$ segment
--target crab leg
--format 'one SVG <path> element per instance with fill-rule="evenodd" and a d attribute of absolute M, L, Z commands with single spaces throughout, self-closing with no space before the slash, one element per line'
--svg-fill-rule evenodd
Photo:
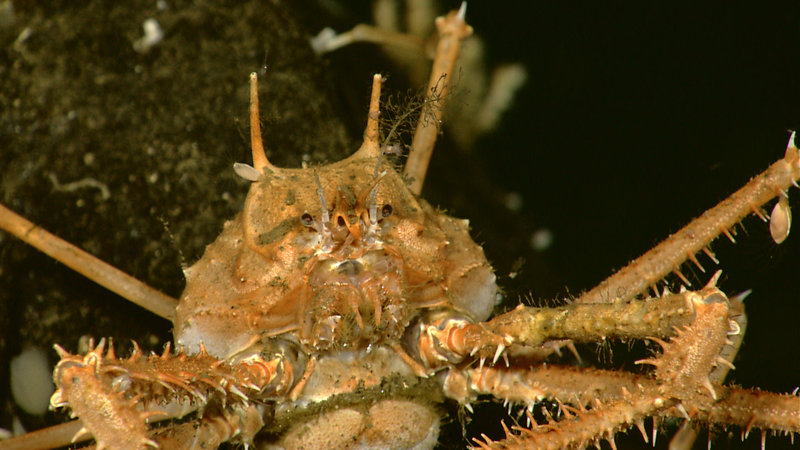
<path fill-rule="evenodd" d="M 168 296 L 93 256 L 86 252 L 39 227 L 0 204 L 0 227 L 32 246 L 106 288 L 142 307 L 173 322 L 177 300 Z"/>
<path fill-rule="evenodd" d="M 0 440 L 0 449 L 5 450 L 32 450 L 56 448 L 61 447 L 69 443 L 71 439 L 83 428 L 83 424 L 78 420 L 74 420 L 65 423 L 38 430 L 6 440 Z M 89 439 L 88 435 L 85 439 L 79 439 L 71 442 L 81 442 L 82 440 Z"/>
<path fill-rule="evenodd" d="M 212 449 L 236 437 L 243 443 L 252 444 L 252 439 L 263 425 L 261 414 L 255 406 L 244 408 L 234 408 L 226 409 L 217 414 L 207 414 L 197 423 L 193 421 L 180 424 L 173 427 L 161 428 L 151 434 L 150 439 L 164 449 Z M 69 440 L 84 427 L 78 419 L 66 423 L 29 433 L 25 435 L 0 442 L 0 448 L 4 450 L 31 450 L 57 448 L 91 439 L 91 434 L 80 434 L 77 439 Z M 98 445 L 90 445 L 82 449 L 96 449 Z"/>
<path fill-rule="evenodd" d="M 599 339 L 616 338 L 642 339 L 655 336 L 665 338 L 673 335 L 675 328 L 691 324 L 697 315 L 691 301 L 700 294 L 690 291 L 658 298 L 603 304 L 574 304 L 552 308 L 519 307 L 482 324 L 472 324 L 462 320 L 445 318 L 426 325 L 421 333 L 418 345 L 420 356 L 428 367 L 440 367 L 443 361 L 460 361 L 471 355 L 484 359 L 493 357 L 493 364 L 512 345 L 539 347 L 549 342 L 565 339 L 570 339 L 576 342 L 593 342 Z M 714 288 L 717 276 L 709 282 L 708 288 Z"/>
<path fill-rule="evenodd" d="M 515 344 L 536 347 L 553 340 L 568 339 L 578 342 L 590 342 L 608 338 L 628 338 L 639 339 L 655 336 L 665 337 L 672 335 L 675 327 L 689 325 L 694 318 L 695 313 L 689 302 L 693 292 L 686 292 L 648 300 L 602 304 L 572 304 L 564 307 L 550 308 L 519 307 L 512 311 L 497 317 L 480 327 L 468 327 L 464 337 L 465 344 L 472 349 L 484 347 L 486 332 L 501 336 L 505 346 Z"/>
<path fill-rule="evenodd" d="M 466 403 L 479 394 L 488 394 L 514 402 L 532 405 L 533 403 L 542 399 L 557 399 L 563 402 L 577 402 L 586 406 L 596 399 L 604 403 L 620 398 L 626 390 L 632 393 L 640 385 L 657 382 L 644 375 L 607 370 L 554 365 L 540 365 L 527 369 L 481 366 L 448 373 L 445 390 L 448 396 L 462 403 Z M 733 360 L 743 337 L 747 322 L 741 295 L 730 299 L 730 319 L 737 323 L 733 327 L 737 333 L 728 332 L 729 344 L 723 347 L 720 356 L 727 361 Z M 709 374 L 709 380 L 716 390 L 727 389 L 720 386 L 731 367 L 723 363 L 716 366 Z M 694 310 L 686 324 L 689 325 L 694 317 Z M 676 329 L 685 326 L 676 324 Z"/>
<path fill-rule="evenodd" d="M 147 421 L 152 417 L 165 418 L 180 417 L 196 410 L 202 410 L 211 403 L 245 410 L 251 405 L 251 399 L 287 395 L 294 382 L 294 370 L 281 354 L 266 360 L 257 355 L 236 363 L 218 360 L 202 350 L 199 354 L 190 356 L 182 352 L 170 354 L 169 345 L 162 355 L 144 356 L 136 345 L 130 358 L 117 360 L 112 347 L 105 353 L 105 343 L 102 339 L 100 344 L 84 356 L 70 354 L 56 346 L 61 358 L 54 372 L 54 380 L 58 388 L 51 398 L 51 408 L 70 406 L 73 414 L 79 416 L 85 427 L 79 434 L 92 433 L 100 447 L 112 445 L 116 448 L 141 448 L 158 444 L 147 436 Z"/>
<path fill-rule="evenodd" d="M 506 447 L 510 444 L 517 448 L 549 448 L 584 447 L 603 439 L 612 439 L 615 433 L 635 424 L 640 425 L 644 418 L 675 407 L 686 414 L 686 403 L 693 403 L 693 409 L 706 410 L 719 397 L 708 378 L 712 368 L 716 366 L 730 328 L 728 299 L 712 285 L 690 297 L 697 316 L 690 326 L 679 329 L 678 334 L 669 343 L 655 339 L 663 348 L 661 357 L 639 361 L 656 366 L 654 383 L 642 383 L 620 388 L 621 396 L 604 404 L 601 399 L 595 397 L 593 408 L 587 412 L 581 403 L 581 408 L 559 422 L 552 421 L 545 425 L 536 425 L 530 429 L 514 426 L 520 434 L 507 433 L 507 441 L 481 443 L 482 447 Z M 484 384 L 484 376 L 477 380 Z"/>
<path fill-rule="evenodd" d="M 184 423 L 177 426 L 159 430 L 152 435 L 152 440 L 158 443 L 160 448 L 169 449 L 216 449 L 223 443 L 235 438 L 247 445 L 252 444 L 252 440 L 255 435 L 263 426 L 261 414 L 255 406 L 251 405 L 245 408 L 235 408 L 231 410 L 225 409 L 218 415 L 206 414 L 204 418 L 197 423 L 193 422 Z"/>
<path fill-rule="evenodd" d="M 464 17 L 466 9 L 465 1 L 458 11 L 453 11 L 445 17 L 436 18 L 436 25 L 439 36 L 439 40 L 428 86 L 428 94 L 431 101 L 422 110 L 412 142 L 411 149 L 403 174 L 413 179 L 409 186 L 410 191 L 416 195 L 420 195 L 436 139 L 440 129 L 440 125 L 444 110 L 448 88 L 453 79 L 455 65 L 460 49 L 460 41 L 472 35 L 472 27 L 466 24 Z"/>
<path fill-rule="evenodd" d="M 785 192 L 800 179 L 800 156 L 792 133 L 783 158 L 752 179 L 743 187 L 649 251 L 618 271 L 591 290 L 577 299 L 576 303 L 592 303 L 609 302 L 618 298 L 624 300 L 635 298 L 673 271 L 689 284 L 680 273 L 680 265 L 687 260 L 692 260 L 699 266 L 695 255 L 702 250 L 717 262 L 707 246 L 721 234 L 726 234 L 732 240 L 729 230 L 738 222 L 751 213 L 764 217 L 759 208 L 776 196 L 785 197 Z M 778 214 L 773 214 L 773 218 L 782 224 L 774 226 L 783 229 L 777 234 L 773 232 L 774 239 L 781 242 L 788 234 L 788 223 L 785 219 L 788 214 L 788 207 L 784 202 L 782 208 L 777 208 Z"/>
<path fill-rule="evenodd" d="M 563 419 L 527 428 L 516 426 L 508 430 L 506 440 L 477 442 L 481 448 L 544 448 L 583 447 L 604 439 L 613 439 L 614 434 L 635 424 L 644 433 L 643 419 L 651 415 L 739 426 L 747 433 L 752 428 L 772 429 L 792 433 L 800 431 L 800 397 L 788 394 L 776 394 L 719 385 L 721 368 L 731 364 L 724 358 L 737 343 L 727 340 L 730 333 L 741 334 L 741 303 L 735 298 L 731 305 L 721 292 L 711 285 L 689 296 L 697 315 L 689 326 L 676 328 L 677 334 L 668 342 L 653 338 L 664 350 L 659 357 L 638 361 L 656 366 L 654 377 L 603 370 L 553 366 L 540 366 L 532 370 L 508 369 L 482 366 L 449 373 L 445 386 L 445 394 L 467 404 L 479 394 L 489 394 L 528 405 L 529 412 L 534 403 L 542 399 L 553 399 L 562 405 Z M 566 403 L 577 404 L 577 408 L 565 406 Z"/>
<path fill-rule="evenodd" d="M 720 355 L 725 361 L 734 361 L 743 341 L 748 323 L 744 308 L 744 299 L 749 295 L 750 291 L 746 291 L 730 299 L 730 312 L 731 320 L 736 323 L 731 323 L 736 329 L 737 333 L 729 333 L 728 338 L 731 342 L 724 347 Z M 672 437 L 670 443 L 671 450 L 687 450 L 691 449 L 698 436 L 699 430 L 693 426 L 690 422 L 685 422 Z M 712 370 L 708 377 L 710 382 L 716 386 L 722 385 L 726 377 L 730 370 L 734 369 L 733 365 L 720 364 Z M 760 417 L 765 417 L 765 414 L 759 414 Z M 726 394 L 722 398 L 729 398 Z M 710 422 L 716 422 L 712 419 L 709 419 Z M 715 389 L 728 389 L 719 387 Z M 734 408 L 722 408 L 729 410 Z"/>
<path fill-rule="evenodd" d="M 455 399 L 468 401 L 480 394 L 488 394 L 530 407 L 538 400 L 549 399 L 563 404 L 588 405 L 603 411 L 613 410 L 621 401 L 631 397 L 631 392 L 658 392 L 659 381 L 643 375 L 596 369 L 583 369 L 565 366 L 541 366 L 529 371 L 517 369 L 496 368 L 469 369 L 456 376 L 450 375 L 444 391 L 451 397 L 454 392 L 453 387 L 462 386 L 461 393 L 470 396 Z M 663 409 L 659 416 L 679 419 L 689 412 L 692 421 L 739 426 L 745 434 L 754 428 L 778 430 L 788 432 L 800 432 L 800 397 L 790 394 L 780 394 L 713 384 L 713 388 L 720 399 L 714 402 L 705 391 L 693 398 L 681 399 L 681 405 Z M 627 424 L 640 426 L 635 420 Z M 511 442 L 517 438 L 509 436 Z M 491 444 L 499 447 L 500 442 Z"/>

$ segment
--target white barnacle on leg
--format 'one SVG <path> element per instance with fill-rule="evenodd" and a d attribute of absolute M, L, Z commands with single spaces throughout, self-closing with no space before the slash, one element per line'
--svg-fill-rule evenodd
<path fill-rule="evenodd" d="M 791 222 L 791 210 L 788 201 L 788 197 L 785 193 L 780 196 L 778 201 L 774 207 L 770 216 L 770 233 L 772 238 L 777 244 L 781 244 L 788 236 L 790 232 Z"/>

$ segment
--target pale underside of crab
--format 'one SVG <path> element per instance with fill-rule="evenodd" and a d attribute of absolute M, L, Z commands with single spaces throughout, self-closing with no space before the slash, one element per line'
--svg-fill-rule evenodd
<path fill-rule="evenodd" d="M 648 290 L 701 251 L 714 258 L 707 245 L 751 212 L 761 216 L 762 205 L 779 197 L 769 220 L 774 240 L 787 239 L 791 221 L 786 192 L 800 176 L 800 156 L 792 138 L 784 157 L 728 199 L 566 307 L 555 308 L 521 307 L 487 321 L 496 300 L 495 278 L 481 248 L 468 235 L 468 223 L 438 212 L 417 196 L 424 176 L 437 125 L 422 119 L 404 178 L 386 161 L 377 130 L 381 77 L 375 76 L 364 145 L 347 159 L 324 167 L 282 170 L 268 163 L 261 144 L 255 76 L 251 76 L 251 126 L 254 166 L 238 165 L 236 172 L 253 183 L 242 213 L 228 223 L 201 260 L 186 271 L 187 286 L 179 304 L 144 289 L 126 296 L 174 322 L 177 352 L 146 356 L 136 349 L 129 358 L 119 358 L 102 341 L 85 355 L 62 354 L 54 375 L 58 388 L 51 405 L 70 408 L 81 422 L 75 441 L 93 436 L 100 447 L 135 448 L 158 445 L 164 448 L 211 447 L 227 441 L 297 448 L 364 447 L 429 448 L 435 445 L 439 420 L 433 403 L 447 396 L 468 408 L 481 393 L 532 408 L 543 399 L 558 402 L 560 415 L 509 430 L 505 441 L 477 443 L 483 446 L 545 448 L 582 447 L 608 438 L 649 418 L 678 417 L 700 422 L 790 432 L 800 431 L 800 402 L 797 397 L 728 387 L 722 382 L 743 331 L 741 301 L 729 298 L 716 287 L 717 274 L 701 289 L 643 299 Z M 663 351 L 642 362 L 656 367 L 645 375 L 545 364 L 540 362 L 561 345 L 616 339 L 654 339 Z M 431 77 L 431 94 L 442 101 L 461 40 L 470 33 L 460 11 L 440 20 L 439 47 Z M 3 209 L 3 228 L 27 240 L 57 241 Z"/>

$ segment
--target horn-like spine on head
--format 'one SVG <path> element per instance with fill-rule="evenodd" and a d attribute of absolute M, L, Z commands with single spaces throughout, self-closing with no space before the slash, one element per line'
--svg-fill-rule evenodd
<path fill-rule="evenodd" d="M 273 168 L 267 158 L 264 150 L 261 132 L 258 93 L 258 86 L 257 75 L 254 71 L 250 76 L 250 129 L 251 145 L 253 161 L 253 167 L 261 174 L 264 168 Z"/>
<path fill-rule="evenodd" d="M 381 74 L 375 74 L 373 77 L 371 96 L 366 128 L 364 134 L 364 140 L 361 146 L 350 158 L 358 159 L 370 157 L 378 157 L 380 154 L 379 131 L 380 101 L 381 88 L 383 80 Z"/>

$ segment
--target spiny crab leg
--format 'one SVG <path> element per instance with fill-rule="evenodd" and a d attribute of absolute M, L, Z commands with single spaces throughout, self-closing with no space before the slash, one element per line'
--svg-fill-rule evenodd
<path fill-rule="evenodd" d="M 683 401 L 699 398 L 698 393 L 701 389 L 707 389 L 713 399 L 717 398 L 714 388 L 708 380 L 708 374 L 718 362 L 719 355 L 726 342 L 730 326 L 728 299 L 714 286 L 708 286 L 701 291 L 689 297 L 695 313 L 695 318 L 691 326 L 679 328 L 678 334 L 668 343 L 654 338 L 663 348 L 661 357 L 640 361 L 655 366 L 655 382 L 618 387 L 619 392 L 604 401 L 599 396 L 594 398 L 591 410 L 585 410 L 585 399 L 579 399 L 578 409 L 561 408 L 565 415 L 562 420 L 541 425 L 534 424 L 533 428 L 515 427 L 517 434 L 506 430 L 506 440 L 498 442 L 480 442 L 482 448 L 560 448 L 573 447 L 582 448 L 605 438 L 613 439 L 614 434 L 636 423 L 642 429 L 643 418 L 661 413 L 674 406 L 685 412 Z M 478 390 L 495 390 L 499 387 L 507 388 L 514 380 L 502 380 L 504 373 L 492 373 L 490 368 L 479 373 L 468 384 Z M 555 397 L 553 392 L 539 388 L 541 393 L 531 392 L 534 398 Z M 573 402 L 574 398 L 561 401 Z"/>
<path fill-rule="evenodd" d="M 686 285 L 690 284 L 680 272 L 680 267 L 686 260 L 691 260 L 704 272 L 695 255 L 703 250 L 716 264 L 716 260 L 708 246 L 719 235 L 724 234 L 734 241 L 729 230 L 745 217 L 752 213 L 767 221 L 760 208 L 766 203 L 777 196 L 781 199 L 771 217 L 771 228 L 777 228 L 772 237 L 779 243 L 789 234 L 790 217 L 785 199 L 787 190 L 800 179 L 800 157 L 793 132 L 789 140 L 784 157 L 753 178 L 743 187 L 649 251 L 626 266 L 577 299 L 577 303 L 593 303 L 608 302 L 618 298 L 625 300 L 636 298 L 673 271 Z"/>
<path fill-rule="evenodd" d="M 731 362 L 735 360 L 746 332 L 748 320 L 744 310 L 744 301 L 751 291 L 746 291 L 730 299 L 730 312 L 731 324 L 734 329 L 728 335 L 729 342 L 721 351 L 720 356 L 723 360 Z M 699 430 L 689 421 L 685 421 L 671 438 L 670 445 L 671 450 L 688 450 L 692 448 L 699 434 Z M 728 387 L 721 387 L 730 371 L 735 367 L 731 364 L 720 364 L 712 370 L 708 377 L 710 383 L 714 385 L 717 392 L 728 390 Z M 731 405 L 725 405 L 724 401 L 730 396 L 722 394 L 723 404 L 711 407 L 723 411 L 727 408 L 732 411 Z M 713 417 L 722 417 L 711 413 L 706 421 L 714 423 Z M 753 399 L 748 402 L 739 402 L 743 404 L 755 404 L 760 403 Z M 757 413 L 756 417 L 767 417 L 769 414 Z M 767 425 L 767 422 L 762 422 L 758 426 Z M 732 395 L 736 388 L 729 389 Z M 739 425 L 744 429 L 747 423 Z M 777 396 L 776 403 L 781 402 Z M 737 408 L 742 411 L 742 407 Z"/>
<path fill-rule="evenodd" d="M 439 39 L 428 87 L 429 101 L 422 110 L 412 142 L 410 151 L 404 171 L 405 175 L 411 179 L 409 186 L 410 191 L 416 195 L 420 195 L 435 142 L 439 132 L 448 89 L 453 80 L 455 64 L 459 54 L 461 41 L 471 35 L 473 30 L 464 20 L 466 9 L 465 1 L 458 11 L 453 11 L 446 16 L 437 18 L 436 23 Z"/>
<path fill-rule="evenodd" d="M 562 410 L 567 418 L 571 408 L 564 404 L 599 406 L 604 412 L 637 391 L 657 392 L 660 385 L 658 381 L 643 375 L 606 370 L 550 365 L 529 370 L 484 367 L 466 370 L 464 380 L 452 380 L 459 383 L 473 396 L 489 394 L 499 398 L 532 406 L 536 402 L 546 399 L 562 403 Z M 689 412 L 692 421 L 687 423 L 722 423 L 740 427 L 746 433 L 753 429 L 774 429 L 800 431 L 800 397 L 789 394 L 779 394 L 750 389 L 724 386 L 715 383 L 711 385 L 720 399 L 715 402 L 709 402 L 710 396 L 706 393 L 698 398 L 682 399 L 680 407 L 665 408 L 658 416 L 665 418 L 685 419 L 684 411 Z M 503 441 L 490 443 L 491 448 L 500 448 L 504 442 L 511 448 L 525 448 L 511 445 L 517 436 L 509 436 Z M 649 439 L 644 430 L 644 419 L 640 418 L 626 424 L 638 426 L 646 443 Z M 776 414 L 775 411 L 796 411 L 796 414 Z M 482 447 L 490 446 L 484 443 L 477 443 Z"/>
<path fill-rule="evenodd" d="M 465 395 L 474 396 L 487 394 L 513 402 L 531 405 L 544 399 L 556 400 L 566 403 L 590 405 L 596 401 L 605 404 L 622 399 L 627 393 L 634 392 L 641 388 L 648 391 L 656 390 L 660 382 L 646 375 L 599 369 L 581 368 L 570 366 L 549 365 L 536 367 L 530 370 L 500 367 L 469 368 L 461 379 L 449 374 L 448 387 L 460 383 Z M 709 406 L 700 404 L 710 396 L 706 390 L 700 400 L 695 399 L 683 400 L 685 410 L 696 413 L 691 419 L 710 423 L 729 423 L 745 430 L 749 428 L 800 430 L 800 397 L 789 394 L 779 394 L 749 389 L 723 386 L 717 382 L 711 384 L 720 399 Z M 663 416 L 685 418 L 677 407 L 665 411 Z M 796 415 L 777 415 L 770 412 L 772 405 L 782 405 L 774 411 L 798 411 Z"/>
<path fill-rule="evenodd" d="M 485 323 L 473 324 L 458 320 L 439 321 L 427 325 L 419 344 L 420 355 L 429 367 L 437 367 L 443 359 L 453 361 L 453 355 L 461 360 L 473 355 L 481 359 L 491 358 L 494 365 L 510 346 L 539 347 L 549 342 L 566 339 L 576 342 L 595 342 L 599 339 L 644 339 L 652 337 L 665 338 L 674 335 L 674 329 L 691 324 L 695 319 L 695 310 L 692 306 L 692 298 L 698 296 L 696 292 L 687 291 L 658 298 L 602 304 L 572 304 L 560 307 L 542 308 L 520 306 L 514 310 L 496 317 Z M 720 272 L 718 272 L 705 289 L 714 288 Z"/>
<path fill-rule="evenodd" d="M 123 272 L 39 227 L 0 204 L 0 227 L 32 246 L 106 288 L 134 303 L 168 320 L 173 321 L 177 300 L 168 296 Z"/>
<path fill-rule="evenodd" d="M 280 354 L 267 359 L 255 355 L 238 362 L 221 361 L 211 356 L 202 349 L 198 355 L 188 355 L 182 352 L 171 354 L 168 344 L 163 354 L 146 356 L 135 345 L 133 354 L 127 359 L 117 359 L 112 346 L 105 352 L 105 339 L 85 355 L 73 355 L 56 346 L 61 358 L 53 373 L 57 388 L 51 399 L 51 407 L 70 406 L 73 415 L 79 416 L 85 427 L 78 434 L 92 433 L 99 445 L 117 448 L 137 448 L 157 445 L 148 435 L 147 422 L 152 416 L 158 420 L 180 417 L 195 410 L 202 410 L 210 405 L 221 408 L 223 415 L 239 414 L 241 420 L 225 420 L 229 427 L 235 428 L 239 424 L 246 429 L 259 430 L 263 424 L 252 425 L 251 399 L 284 396 L 288 393 L 295 381 L 293 366 Z M 237 429 L 226 430 L 221 436 L 236 435 Z M 245 443 L 251 437 L 244 436 Z"/>
<path fill-rule="evenodd" d="M 261 414 L 255 406 L 251 405 L 243 409 L 231 412 L 225 411 L 218 417 L 204 417 L 197 423 L 193 422 L 183 423 L 173 427 L 160 429 L 153 434 L 152 439 L 159 444 L 159 448 L 168 449 L 186 448 L 189 442 L 192 449 L 214 449 L 233 438 L 245 436 L 252 437 L 260 430 L 263 425 Z"/>
<path fill-rule="evenodd" d="M 494 318 L 482 326 L 469 328 L 464 337 L 465 345 L 473 349 L 480 347 L 486 332 L 503 337 L 504 345 L 512 345 L 539 346 L 549 341 L 564 339 L 569 339 L 575 342 L 592 342 L 601 339 L 627 338 L 632 339 L 642 339 L 654 336 L 668 336 L 672 334 L 675 327 L 688 325 L 693 321 L 695 313 L 689 304 L 692 292 L 687 292 L 648 300 L 628 302 L 619 301 L 607 304 L 573 304 L 561 307 L 551 308 L 519 307 L 514 310 Z"/>
<path fill-rule="evenodd" d="M 679 328 L 676 336 L 668 342 L 653 338 L 664 350 L 659 357 L 639 361 L 656 366 L 654 376 L 573 367 L 541 366 L 531 370 L 479 367 L 449 374 L 446 389 L 452 392 L 460 392 L 467 400 L 481 394 L 489 394 L 512 401 L 522 402 L 530 407 L 542 398 L 558 401 L 565 416 L 559 421 L 536 426 L 530 429 L 518 426 L 508 431 L 505 440 L 477 442 L 481 448 L 544 448 L 585 447 L 606 438 L 613 444 L 613 434 L 635 424 L 647 441 L 643 420 L 648 416 L 681 418 L 708 423 L 724 423 L 741 427 L 745 434 L 752 428 L 776 429 L 792 432 L 800 432 L 800 397 L 789 394 L 778 394 L 721 385 L 712 379 L 715 368 L 730 364 L 719 357 L 732 344 L 727 339 L 733 318 L 730 314 L 739 307 L 736 299 L 731 306 L 722 293 L 714 288 L 706 288 L 691 297 L 698 315 L 691 325 Z"/>

